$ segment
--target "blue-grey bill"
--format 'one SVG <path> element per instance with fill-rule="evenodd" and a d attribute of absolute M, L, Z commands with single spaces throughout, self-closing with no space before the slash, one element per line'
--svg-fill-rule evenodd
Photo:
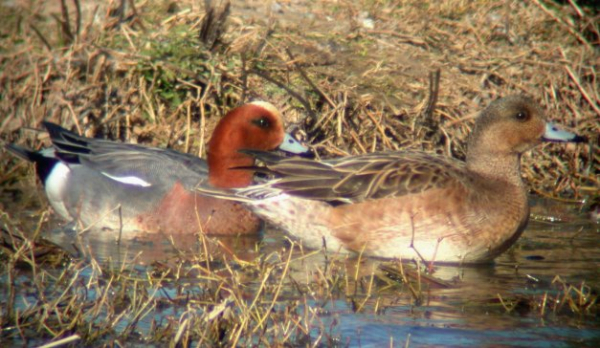
<path fill-rule="evenodd" d="M 304 146 L 298 141 L 291 136 L 290 134 L 286 133 L 285 134 L 284 139 L 280 146 L 279 147 L 280 150 L 288 152 L 297 154 L 306 153 L 308 150 L 308 148 Z"/>
<path fill-rule="evenodd" d="M 547 141 L 568 142 L 581 142 L 585 140 L 584 138 L 575 134 L 558 128 L 551 123 L 546 123 L 545 134 L 544 132 L 543 139 Z"/>

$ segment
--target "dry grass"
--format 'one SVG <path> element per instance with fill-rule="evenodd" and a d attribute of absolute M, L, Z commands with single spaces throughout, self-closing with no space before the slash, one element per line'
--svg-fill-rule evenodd
<path fill-rule="evenodd" d="M 541 103 L 556 122 L 591 139 L 585 146 L 544 145 L 524 156 L 524 175 L 535 193 L 577 200 L 599 196 L 600 95 L 598 80 L 600 34 L 597 9 L 576 6 L 572 0 L 560 5 L 548 0 L 510 1 L 444 1 L 434 5 L 413 0 L 336 2 L 323 0 L 309 6 L 302 2 L 233 1 L 226 26 L 219 26 L 219 10 L 209 23 L 199 2 L 132 2 L 35 2 L 30 6 L 17 0 L 0 4 L 4 19 L 0 32 L 0 139 L 37 149 L 49 143 L 45 133 L 32 132 L 44 119 L 56 122 L 83 134 L 168 147 L 202 155 L 216 121 L 230 108 L 254 97 L 271 101 L 282 109 L 290 127 L 323 157 L 379 151 L 418 148 L 462 158 L 474 115 L 493 99 L 513 93 L 527 93 Z M 421 271 L 411 278 L 397 264 L 361 274 L 362 260 L 345 261 L 332 257 L 300 279 L 294 273 L 306 256 L 290 247 L 248 262 L 202 253 L 185 260 L 139 269 L 127 264 L 118 269 L 66 257 L 50 246 L 36 245 L 45 217 L 30 222 L 12 221 L 12 214 L 3 213 L 3 252 L 1 330 L 1 340 L 34 344 L 64 339 L 96 345 L 122 345 L 134 342 L 175 345 L 205 345 L 332 346 L 345 345 L 326 318 L 325 302 L 346 298 L 355 311 L 382 312 L 390 292 L 396 297 L 418 306 L 423 300 Z M 33 186 L 29 166 L 4 153 L 0 154 L 0 189 L 2 195 L 20 197 L 22 207 L 44 204 L 37 193 L 21 193 L 21 188 Z M 582 287 L 571 287 L 563 282 L 553 301 L 530 298 L 529 304 L 543 316 L 549 311 L 561 314 L 568 305 L 573 313 L 597 313 L 596 299 Z M 500 299 L 507 312 L 523 299 Z M 169 313 L 156 323 L 155 313 Z M 138 329 L 142 320 L 150 330 Z"/>
<path fill-rule="evenodd" d="M 38 147 L 45 136 L 19 131 L 25 127 L 37 128 L 42 118 L 55 121 L 89 135 L 167 146 L 202 155 L 216 119 L 229 108 L 253 97 L 272 101 L 283 109 L 291 127 L 298 129 L 322 156 L 417 148 L 463 157 L 465 140 L 471 126 L 473 116 L 495 98 L 513 93 L 526 93 L 539 100 L 557 122 L 590 138 L 590 146 L 545 145 L 524 157 L 524 172 L 534 191 L 551 196 L 579 197 L 598 194 L 600 93 L 597 78 L 599 29 L 592 9 L 535 0 L 522 2 L 481 2 L 447 1 L 435 6 L 409 1 L 383 1 L 347 3 L 327 3 L 312 12 L 299 3 L 286 3 L 264 7 L 261 2 L 234 3 L 225 29 L 212 21 L 213 33 L 203 24 L 204 10 L 193 4 L 175 6 L 142 4 L 135 9 L 127 5 L 122 15 L 117 11 L 119 3 L 82 9 L 79 20 L 73 5 L 61 13 L 60 8 L 12 8 L 3 29 L 2 84 L 4 91 L 0 109 L 6 119 L 0 124 L 1 138 Z M 13 163 L 13 159 L 3 156 L 2 163 Z"/>
<path fill-rule="evenodd" d="M 36 237 L 28 237 L 4 215 L 2 238 L 0 293 L 3 299 L 0 314 L 0 336 L 6 344 L 31 346 L 43 344 L 101 346 L 140 344 L 179 346 L 297 346 L 328 347 L 346 346 L 346 338 L 339 333 L 336 304 L 345 303 L 352 313 L 385 316 L 387 311 L 404 310 L 416 317 L 441 310 L 436 289 L 463 291 L 455 282 L 441 281 L 410 265 L 399 263 L 382 263 L 348 258 L 320 252 L 304 253 L 298 245 L 292 244 L 249 261 L 243 261 L 222 253 L 186 253 L 181 250 L 166 259 L 141 268 L 132 262 L 99 264 L 93 259 L 72 258 L 59 248 Z M 499 294 L 487 293 L 482 298 L 464 297 L 455 306 L 468 313 L 486 313 L 490 320 L 506 314 L 541 318 L 550 322 L 570 322 L 576 326 L 590 326 L 598 312 L 597 293 L 584 283 L 573 285 L 558 277 L 544 294 L 517 295 L 510 289 Z"/>
<path fill-rule="evenodd" d="M 31 345 L 73 339 L 77 345 L 121 345 L 134 343 L 206 346 L 246 346 L 256 344 L 268 346 L 337 346 L 340 339 L 335 322 L 327 318 L 329 303 L 342 299 L 351 303 L 353 312 L 380 312 L 389 306 L 381 293 L 396 293 L 394 301 L 418 304 L 422 299 L 421 290 L 430 287 L 413 278 L 416 273 L 404 273 L 404 267 L 387 266 L 387 270 L 403 280 L 394 280 L 369 265 L 361 266 L 361 262 L 328 256 L 318 269 L 312 264 L 304 265 L 307 259 L 321 252 L 305 254 L 293 245 L 246 262 L 214 253 L 180 254 L 186 258 L 175 257 L 140 268 L 134 263 L 109 263 L 101 266 L 92 258 L 87 260 L 69 257 L 59 248 L 41 239 L 28 237 L 9 221 L 5 220 L 2 246 L 3 276 L 1 291 L 4 299 L 0 319 L 2 341 Z M 405 293 L 404 284 L 412 289 Z"/>

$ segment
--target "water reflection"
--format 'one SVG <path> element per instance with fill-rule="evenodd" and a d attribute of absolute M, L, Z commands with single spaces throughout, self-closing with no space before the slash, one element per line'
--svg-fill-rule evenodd
<path fill-rule="evenodd" d="M 150 234 L 134 239 L 119 239 L 117 233 L 110 231 L 96 230 L 92 229 L 83 233 L 78 233 L 70 226 L 65 226 L 56 229 L 47 235 L 47 239 L 68 251 L 77 258 L 92 258 L 102 264 L 111 263 L 118 266 L 124 263 L 135 263 L 141 265 L 148 265 L 156 262 L 167 263 L 174 260 L 190 260 L 201 255 L 210 255 L 216 258 L 234 259 L 248 261 L 257 257 L 258 247 L 260 236 L 230 236 L 208 237 L 186 234 L 178 235 Z"/>
<path fill-rule="evenodd" d="M 576 210 L 569 210 L 569 222 L 532 221 L 516 245 L 498 258 L 494 264 L 472 267 L 464 267 L 435 265 L 433 275 L 438 282 L 433 283 L 424 278 L 420 279 L 418 291 L 421 297 L 418 301 L 405 284 L 388 285 L 381 281 L 382 260 L 354 256 L 328 254 L 318 251 L 295 249 L 288 276 L 299 284 L 309 284 L 334 267 L 339 273 L 348 275 L 340 291 L 332 294 L 327 292 L 327 287 L 312 287 L 303 296 L 293 287 L 281 291 L 281 301 L 294 300 L 305 302 L 307 312 L 319 308 L 319 321 L 332 330 L 331 335 L 341 337 L 340 345 L 369 347 L 402 346 L 408 341 L 410 346 L 494 347 L 513 346 L 541 347 L 595 345 L 599 341 L 597 333 L 600 321 L 597 315 L 576 315 L 563 303 L 555 302 L 565 287 L 571 285 L 580 288 L 583 281 L 591 289 L 600 289 L 600 242 L 598 235 L 600 226 Z M 78 234 L 72 229 L 57 226 L 56 221 L 49 221 L 53 228 L 45 237 L 85 259 L 118 266 L 133 263 L 144 269 L 145 265 L 193 260 L 209 255 L 219 260 L 246 260 L 277 258 L 274 262 L 283 262 L 292 245 L 281 231 L 269 229 L 261 236 L 253 237 L 203 238 L 196 236 L 177 236 L 170 239 L 161 234 L 142 239 L 117 241 L 100 231 Z M 155 296 L 168 298 L 171 304 L 179 297 L 182 283 L 188 294 L 202 291 L 202 283 L 190 272 L 176 281 L 164 282 Z M 140 323 L 140 330 L 149 330 L 151 320 L 161 321 L 167 316 L 176 319 L 182 312 L 182 308 L 172 305 L 157 309 Z M 248 301 L 252 301 L 261 279 L 249 273 L 243 280 Z M 554 304 L 555 311 L 540 312 L 539 301 L 545 297 Z M 406 262 L 402 267 L 415 273 L 416 265 Z M 391 263 L 391 267 L 399 267 L 397 263 Z M 556 214 L 554 210 L 546 215 Z"/>

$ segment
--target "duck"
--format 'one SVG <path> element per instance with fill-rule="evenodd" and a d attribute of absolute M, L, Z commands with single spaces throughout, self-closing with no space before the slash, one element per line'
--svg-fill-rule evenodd
<path fill-rule="evenodd" d="M 244 203 L 255 213 L 286 232 L 305 247 L 345 253 L 355 253 L 378 258 L 411 260 L 432 263 L 464 264 L 489 262 L 509 248 L 522 234 L 528 223 L 529 210 L 527 189 L 522 179 L 520 159 L 522 154 L 543 141 L 566 142 L 581 142 L 584 138 L 558 128 L 546 121 L 543 110 L 528 96 L 514 95 L 495 100 L 479 114 L 468 141 L 465 161 L 417 151 L 379 152 L 320 161 L 306 158 L 287 158 L 260 151 L 245 151 L 265 164 L 252 170 L 269 173 L 273 179 L 251 186 L 229 190 L 205 190 L 205 194 Z"/>
<path fill-rule="evenodd" d="M 218 199 L 198 193 L 194 188 L 202 186 L 225 188 L 237 188 L 249 185 L 253 180 L 253 173 L 234 168 L 249 166 L 254 163 L 254 158 L 238 151 L 244 149 L 268 151 L 277 149 L 292 153 L 305 153 L 308 149 L 284 131 L 282 116 L 276 107 L 270 103 L 262 101 L 254 101 L 232 109 L 218 123 L 209 141 L 206 161 L 198 157 L 168 149 L 83 137 L 50 122 L 42 123 L 49 133 L 53 146 L 39 151 L 33 151 L 14 144 L 7 144 L 5 149 L 21 158 L 34 163 L 50 204 L 55 212 L 65 220 L 76 222 L 80 230 L 97 230 L 118 232 L 119 238 L 138 238 L 158 233 L 174 235 L 182 234 L 201 233 L 208 235 L 243 235 L 259 233 L 262 227 L 261 219 L 240 203 Z"/>

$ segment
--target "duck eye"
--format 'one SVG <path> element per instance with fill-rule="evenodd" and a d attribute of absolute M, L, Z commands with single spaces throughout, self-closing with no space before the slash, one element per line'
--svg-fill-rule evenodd
<path fill-rule="evenodd" d="M 528 119 L 528 114 L 525 112 L 518 112 L 515 116 L 516 119 L 520 121 L 524 121 Z"/>
<path fill-rule="evenodd" d="M 262 117 L 257 119 L 252 120 L 252 122 L 260 128 L 261 128 L 265 129 L 270 127 L 271 125 L 271 124 L 270 120 L 266 117 Z"/>
<path fill-rule="evenodd" d="M 257 119 L 254 119 L 252 122 L 260 128 L 266 128 L 270 127 L 271 123 L 269 119 L 265 116 L 264 116 Z"/>

